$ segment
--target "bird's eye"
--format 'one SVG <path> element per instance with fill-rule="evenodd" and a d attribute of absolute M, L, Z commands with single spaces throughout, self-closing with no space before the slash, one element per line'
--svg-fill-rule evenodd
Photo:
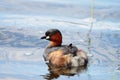
<path fill-rule="evenodd" d="M 50 32 L 46 32 L 45 35 L 48 36 L 50 35 Z"/>

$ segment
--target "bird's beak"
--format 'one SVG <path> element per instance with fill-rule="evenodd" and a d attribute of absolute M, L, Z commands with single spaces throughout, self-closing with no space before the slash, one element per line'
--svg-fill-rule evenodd
<path fill-rule="evenodd" d="M 43 39 L 50 40 L 50 36 L 45 36 L 41 37 L 41 39 Z"/>
<path fill-rule="evenodd" d="M 42 36 L 44 37 L 41 37 L 41 39 L 46 39 L 46 36 Z"/>

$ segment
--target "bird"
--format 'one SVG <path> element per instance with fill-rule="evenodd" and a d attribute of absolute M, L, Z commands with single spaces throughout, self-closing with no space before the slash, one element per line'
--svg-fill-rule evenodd
<path fill-rule="evenodd" d="M 75 67 L 87 65 L 88 61 L 88 57 L 85 51 L 84 51 L 80 49 L 79 49 L 71 43 L 67 45 L 63 45 L 62 42 L 62 34 L 59 29 L 48 29 L 45 33 L 45 35 L 41 37 L 41 39 L 45 39 L 49 41 L 50 41 L 50 42 L 46 48 L 45 48 L 43 56 L 45 61 L 46 61 L 46 62 L 58 67 Z"/>

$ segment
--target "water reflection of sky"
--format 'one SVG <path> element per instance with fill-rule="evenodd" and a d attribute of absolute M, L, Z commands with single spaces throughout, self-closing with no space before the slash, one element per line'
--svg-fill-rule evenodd
<path fill-rule="evenodd" d="M 120 2 L 119 0 L 24 0 L 25 1 L 42 1 L 56 3 L 60 3 L 73 4 L 79 4 L 88 5 L 89 4 L 90 5 L 92 1 L 94 1 L 95 5 L 103 5 L 101 6 L 110 5 L 119 6 L 119 2 Z"/>
<path fill-rule="evenodd" d="M 0 3 L 0 11 L 1 17 L 5 15 L 6 14 L 15 14 L 32 15 L 47 15 L 51 16 L 52 15 L 57 16 L 68 17 L 81 19 L 79 18 L 86 18 L 91 17 L 91 4 L 92 0 L 14 0 L 10 1 L 6 0 L 2 0 Z M 99 20 L 105 20 L 112 21 L 116 21 L 116 22 L 120 20 L 120 11 L 118 10 L 119 6 L 119 2 L 120 2 L 119 0 L 93 0 L 94 2 L 94 12 L 95 10 L 94 14 L 95 18 L 97 18 Z"/>
<path fill-rule="evenodd" d="M 88 53 L 89 53 L 87 40 L 88 36 L 86 34 L 88 31 L 90 27 L 90 23 L 89 23 L 91 0 L 1 0 L 0 3 L 0 79 L 19 79 L 42 80 L 45 75 L 50 72 L 49 71 L 47 65 L 44 63 L 42 55 L 44 49 L 48 42 L 40 40 L 40 36 L 42 36 L 47 29 L 52 28 L 58 28 L 63 32 L 64 42 L 66 44 L 71 42 L 76 45 L 80 48 L 82 49 L 82 48 Z M 120 42 L 119 44 L 120 36 L 120 22 L 119 24 L 120 17 L 120 13 L 118 5 L 119 7 L 120 0 L 94 0 L 95 8 L 95 18 L 97 18 L 94 24 L 93 29 L 91 35 L 91 51 L 93 56 L 90 59 L 90 63 L 87 71 L 79 74 L 72 77 L 65 76 L 63 75 L 58 78 L 60 80 L 115 80 L 119 80 L 120 78 L 119 74 L 120 70 L 119 57 L 120 59 Z"/>

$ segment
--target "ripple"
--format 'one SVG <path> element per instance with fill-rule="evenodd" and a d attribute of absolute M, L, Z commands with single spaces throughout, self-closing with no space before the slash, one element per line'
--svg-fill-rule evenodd
<path fill-rule="evenodd" d="M 39 47 L 44 47 L 45 44 L 48 44 L 46 42 L 41 40 L 41 43 L 39 37 L 32 35 L 28 35 L 21 32 L 7 31 L 8 30 L 4 31 L 1 31 L 0 36 L 0 46 L 7 46 L 14 47 L 23 48 L 24 46 L 24 48 Z M 43 43 L 44 42 L 46 43 Z M 41 44 L 42 43 L 44 44 Z"/>

